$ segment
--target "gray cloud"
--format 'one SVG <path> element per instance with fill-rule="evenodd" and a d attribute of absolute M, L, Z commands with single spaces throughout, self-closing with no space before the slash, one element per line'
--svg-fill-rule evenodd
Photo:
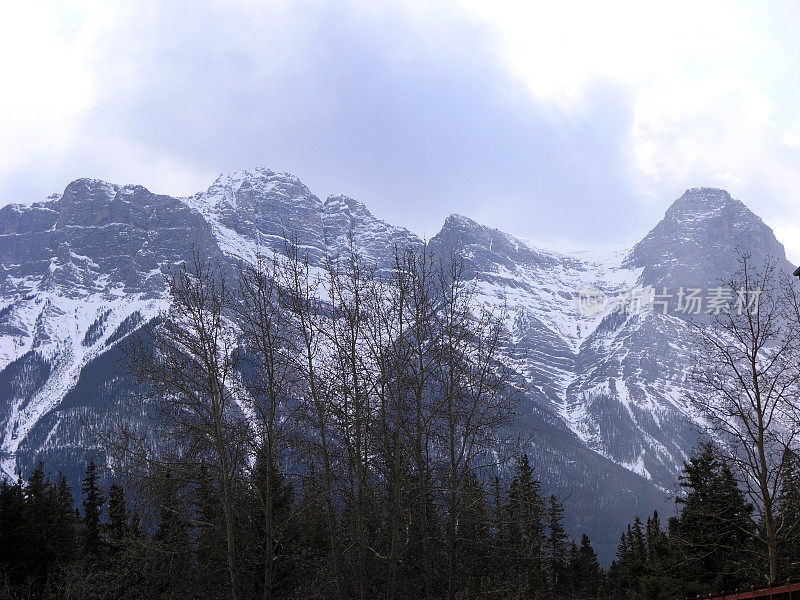
<path fill-rule="evenodd" d="M 377 215 L 431 237 L 448 214 L 456 211 L 524 237 L 584 246 L 629 241 L 642 235 L 683 187 L 706 183 L 665 181 L 658 186 L 659 201 L 643 201 L 634 185 L 626 146 L 632 119 L 632 93 L 628 86 L 610 79 L 592 82 L 581 110 L 568 115 L 534 98 L 525 84 L 506 68 L 495 31 L 464 13 L 457 5 L 441 4 L 430 14 L 387 4 L 378 9 L 357 2 L 272 4 L 238 10 L 227 4 L 210 4 L 201 10 L 191 2 L 160 2 L 145 10 L 118 11 L 95 34 L 86 52 L 96 88 L 93 104 L 83 115 L 69 144 L 57 152 L 42 153 L 22 163 L 0 180 L 0 201 L 37 199 L 64 186 L 68 180 L 83 175 L 140 182 L 164 193 L 185 194 L 209 185 L 216 172 L 262 165 L 295 173 L 319 195 L 345 193 L 363 200 Z"/>

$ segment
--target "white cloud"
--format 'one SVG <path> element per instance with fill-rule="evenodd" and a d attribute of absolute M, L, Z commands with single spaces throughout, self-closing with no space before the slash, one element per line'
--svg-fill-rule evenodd
<path fill-rule="evenodd" d="M 81 19 L 79 14 L 54 2 L 46 3 L 21 2 L 4 5 L 3 18 L 0 24 L 0 70 L 3 92 L 0 96 L 0 179 L 6 170 L 18 166 L 40 152 L 51 153 L 63 148 L 73 139 L 80 119 L 91 107 L 95 92 L 91 75 L 82 60 L 82 46 L 86 43 L 81 28 L 76 22 Z"/>
<path fill-rule="evenodd" d="M 644 201 L 661 206 L 683 188 L 699 185 L 725 186 L 780 231 L 789 231 L 781 224 L 800 215 L 800 133 L 796 111 L 786 109 L 797 104 L 799 90 L 795 74 L 800 71 L 800 54 L 797 40 L 798 12 L 788 4 L 750 5 L 733 2 L 533 2 L 461 0 L 468 9 L 494 25 L 503 37 L 508 59 L 534 95 L 567 117 L 579 118 L 588 110 L 594 84 L 610 81 L 623 85 L 629 96 L 632 114 L 624 142 L 629 160 L 631 184 Z M 800 237 L 783 237 L 791 258 L 800 259 Z"/>
<path fill-rule="evenodd" d="M 715 71 L 746 50 L 752 41 L 746 15 L 729 3 L 715 1 L 699 3 L 684 0 L 667 3 L 627 1 L 592 2 L 586 1 L 540 2 L 461 0 L 468 9 L 499 28 L 506 41 L 510 60 L 535 95 L 552 100 L 565 110 L 579 106 L 586 88 L 598 79 L 608 78 L 645 89 L 679 78 L 701 77 L 710 71 Z"/>
<path fill-rule="evenodd" d="M 38 199 L 75 177 L 87 175 L 143 184 L 165 193 L 186 194 L 208 185 L 218 171 L 262 164 L 296 172 L 318 193 L 358 193 L 378 214 L 421 231 L 435 232 L 447 212 L 462 211 L 523 236 L 606 243 L 643 232 L 684 188 L 705 184 L 725 187 L 748 204 L 782 235 L 800 212 L 800 79 L 800 39 L 796 35 L 800 12 L 792 2 L 759 5 L 720 1 L 672 3 L 480 0 L 303 2 L 217 1 L 198 5 L 174 0 L 143 4 L 89 0 L 9 4 L 0 27 L 0 71 L 5 93 L 0 94 L 0 202 Z M 592 222 L 582 222 L 586 204 L 602 203 L 608 208 Z M 791 257 L 800 260 L 800 236 L 782 237 Z"/>

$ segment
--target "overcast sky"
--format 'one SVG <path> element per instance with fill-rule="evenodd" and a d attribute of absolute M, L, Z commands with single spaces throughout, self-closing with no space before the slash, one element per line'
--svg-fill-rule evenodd
<path fill-rule="evenodd" d="M 516 2 L 501 0 L 266 2 L 188 2 L 169 0 L 142 3 L 97 1 L 8 3 L 0 27 L 0 204 L 38 201 L 81 175 L 144 185 L 157 192 L 181 196 L 207 188 L 220 172 L 262 165 L 296 174 L 321 198 L 341 192 L 361 200 L 378 216 L 431 238 L 454 211 L 522 237 L 581 248 L 635 241 L 642 237 L 686 187 L 724 186 L 772 226 L 793 261 L 800 261 L 800 7 L 796 2 L 643 2 Z"/>

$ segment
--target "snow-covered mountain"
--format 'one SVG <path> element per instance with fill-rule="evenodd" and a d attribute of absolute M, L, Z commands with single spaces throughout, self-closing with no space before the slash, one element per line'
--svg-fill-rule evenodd
<path fill-rule="evenodd" d="M 759 218 L 721 189 L 688 189 L 643 240 L 631 248 L 565 253 L 516 238 L 458 215 L 450 216 L 430 243 L 433 249 L 460 253 L 482 303 L 507 307 L 509 336 L 503 348 L 524 393 L 518 427 L 533 434 L 532 451 L 545 486 L 570 497 L 572 527 L 590 532 L 603 555 L 608 556 L 624 523 L 633 515 L 664 506 L 684 458 L 696 441 L 696 418 L 686 398 L 692 344 L 679 290 L 712 288 L 736 267 L 736 249 L 747 250 L 757 259 L 770 255 L 788 269 L 782 245 Z M 184 199 L 155 194 L 139 186 L 121 186 L 84 178 L 70 183 L 62 194 L 28 206 L 10 205 L 0 210 L 0 466 L 7 475 L 28 471 L 37 460 L 44 459 L 50 468 L 77 474 L 93 426 L 120 419 L 144 423 L 127 402 L 130 383 L 120 363 L 119 340 L 159 313 L 166 303 L 163 273 L 196 250 L 221 260 L 252 260 L 258 250 L 283 251 L 289 236 L 317 260 L 346 251 L 351 242 L 380 269 L 389 267 L 394 248 L 424 243 L 413 233 L 375 218 L 362 203 L 341 195 L 322 201 L 293 175 L 259 169 L 222 175 L 205 191 Z M 619 299 L 655 299 L 650 311 L 619 310 Z M 579 290 L 589 290 L 601 300 L 589 309 L 578 302 Z M 659 301 L 670 302 L 665 315 Z"/>

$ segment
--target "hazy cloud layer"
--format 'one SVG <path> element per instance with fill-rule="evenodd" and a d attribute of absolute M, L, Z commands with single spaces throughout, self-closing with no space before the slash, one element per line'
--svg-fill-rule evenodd
<path fill-rule="evenodd" d="M 80 175 L 142 184 L 162 193 L 187 194 L 207 187 L 220 171 L 263 165 L 297 174 L 320 196 L 342 192 L 363 200 L 377 215 L 431 237 L 449 213 L 460 212 L 523 237 L 586 246 L 631 241 L 640 238 L 684 188 L 702 185 L 726 187 L 771 224 L 795 260 L 800 259 L 800 120 L 795 110 L 799 93 L 800 45 L 795 35 L 800 19 L 793 3 L 773 4 L 770 14 L 757 14 L 734 3 L 707 3 L 702 10 L 679 2 L 647 12 L 637 3 L 622 3 L 598 12 L 594 3 L 441 2 L 437 3 L 300 2 L 198 3 L 170 1 L 147 3 L 147 9 L 95 1 L 17 7 L 0 27 L 0 65 L 6 90 L 0 100 L 0 203 L 38 200 Z"/>

